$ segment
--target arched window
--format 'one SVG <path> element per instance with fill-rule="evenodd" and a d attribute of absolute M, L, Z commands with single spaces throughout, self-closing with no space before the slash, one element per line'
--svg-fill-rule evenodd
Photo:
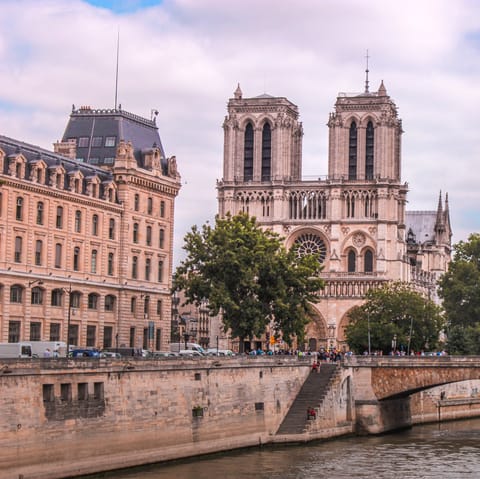
<path fill-rule="evenodd" d="M 81 231 L 81 212 L 80 210 L 76 210 L 75 215 L 75 219 L 74 226 L 75 232 L 80 233 Z"/>
<path fill-rule="evenodd" d="M 40 202 L 37 203 L 37 210 L 36 221 L 37 225 L 43 225 L 44 207 L 44 203 L 40 201 Z"/>
<path fill-rule="evenodd" d="M 73 270 L 75 271 L 79 271 L 80 259 L 80 249 L 78 246 L 74 248 L 73 257 Z"/>
<path fill-rule="evenodd" d="M 262 164 L 261 177 L 262 181 L 269 181 L 271 178 L 271 129 L 269 123 L 265 123 L 262 134 Z"/>
<path fill-rule="evenodd" d="M 139 210 L 139 194 L 135 194 L 134 199 L 134 210 L 137 211 Z"/>
<path fill-rule="evenodd" d="M 19 285 L 12 285 L 10 289 L 10 302 L 13 303 L 22 303 L 23 299 L 23 287 Z"/>
<path fill-rule="evenodd" d="M 348 253 L 348 272 L 355 272 L 356 270 L 356 256 L 355 251 L 351 250 Z"/>
<path fill-rule="evenodd" d="M 133 228 L 133 241 L 134 243 L 138 243 L 138 233 L 139 227 L 138 223 L 134 223 Z"/>
<path fill-rule="evenodd" d="M 23 198 L 21 197 L 17 197 L 16 204 L 16 220 L 21 221 L 22 221 L 23 217 Z"/>
<path fill-rule="evenodd" d="M 365 253 L 364 258 L 364 271 L 367 272 L 373 272 L 373 253 L 371 250 L 367 250 Z"/>
<path fill-rule="evenodd" d="M 42 240 L 41 240 L 36 240 L 35 247 L 35 260 L 34 258 L 35 265 L 40 266 L 42 263 L 43 242 Z"/>
<path fill-rule="evenodd" d="M 244 149 L 244 181 L 251 181 L 253 178 L 253 164 L 254 142 L 254 132 L 252 124 L 248 123 L 245 130 Z"/>
<path fill-rule="evenodd" d="M 357 127 L 355 121 L 352 121 L 349 132 L 349 158 L 348 179 L 357 179 Z"/>
<path fill-rule="evenodd" d="M 108 255 L 108 267 L 107 274 L 111 276 L 113 275 L 114 267 L 114 255 L 111 251 Z"/>
<path fill-rule="evenodd" d="M 366 149 L 365 172 L 365 179 L 373 179 L 374 173 L 374 129 L 373 124 L 370 120 L 367 125 L 366 134 Z"/>
<path fill-rule="evenodd" d="M 98 254 L 96 249 L 93 249 L 91 253 L 91 273 L 96 273 L 97 271 L 97 256 Z"/>
<path fill-rule="evenodd" d="M 92 217 L 92 235 L 97 236 L 98 236 L 98 215 L 96 214 L 95 213 Z"/>
<path fill-rule="evenodd" d="M 133 256 L 132 261 L 132 278 L 135 279 L 137 278 L 138 272 L 138 258 L 137 256 Z"/>
<path fill-rule="evenodd" d="M 153 208 L 153 200 L 150 196 L 147 201 L 147 212 L 148 214 L 152 214 Z"/>

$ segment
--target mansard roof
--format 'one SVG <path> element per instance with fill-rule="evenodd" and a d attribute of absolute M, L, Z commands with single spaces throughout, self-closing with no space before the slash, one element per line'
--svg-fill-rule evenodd
<path fill-rule="evenodd" d="M 84 106 L 76 110 L 74 105 L 62 139 L 62 143 L 75 138 L 76 142 L 76 157 L 89 164 L 110 165 L 115 156 L 116 148 L 121 140 L 131 142 L 134 149 L 134 155 L 139 167 L 144 167 L 142 151 L 158 148 L 161 153 L 161 165 L 166 168 L 166 158 L 155 120 L 149 120 L 124 110 L 120 106 L 115 109 L 94 109 Z"/>

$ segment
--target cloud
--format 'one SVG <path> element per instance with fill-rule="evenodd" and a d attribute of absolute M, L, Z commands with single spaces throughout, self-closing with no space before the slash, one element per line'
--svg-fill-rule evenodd
<path fill-rule="evenodd" d="M 455 241 L 466 239 L 469 233 L 480 230 L 480 192 L 476 167 L 480 152 L 476 121 L 479 98 L 480 3 L 467 0 L 433 0 L 396 2 L 347 0 L 273 0 L 230 2 L 219 0 L 166 0 L 162 2 L 125 2 L 118 11 L 111 2 L 71 0 L 2 0 L 0 31 L 0 133 L 49 148 L 62 135 L 72 104 L 106 108 L 114 104 L 117 31 L 120 31 L 119 100 L 123 108 L 148 118 L 152 108 L 160 111 L 157 122 L 167 155 L 176 155 L 184 183 L 176 204 L 176 255 L 179 259 L 183 235 L 194 224 L 202 224 L 216 214 L 216 180 L 222 176 L 223 134 L 222 125 L 227 103 L 239 81 L 246 98 L 266 92 L 288 98 L 298 106 L 304 127 L 303 174 L 320 176 L 327 174 L 328 117 L 339 91 L 362 91 L 364 87 L 365 53 L 370 50 L 370 90 L 375 91 L 383 79 L 390 95 L 395 99 L 404 125 L 402 177 L 410 186 L 408 209 L 436 209 L 440 189 L 449 193 Z"/>

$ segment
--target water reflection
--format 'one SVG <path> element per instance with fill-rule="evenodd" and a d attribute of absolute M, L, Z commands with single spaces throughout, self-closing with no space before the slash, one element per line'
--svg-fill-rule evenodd
<path fill-rule="evenodd" d="M 370 437 L 352 437 L 293 446 L 271 446 L 216 455 L 198 459 L 152 466 L 103 475 L 100 477 L 120 479 L 244 479 L 248 478 L 261 479 L 361 479 L 365 478 L 386 479 L 399 478 L 403 479 L 420 478 L 451 479 L 480 478 L 480 419 L 421 426 L 399 433 Z"/>

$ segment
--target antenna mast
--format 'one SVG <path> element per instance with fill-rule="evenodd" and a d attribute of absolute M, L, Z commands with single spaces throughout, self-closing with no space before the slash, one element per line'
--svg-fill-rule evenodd
<path fill-rule="evenodd" d="M 366 67 L 365 74 L 366 72 L 365 89 L 365 93 L 369 93 L 369 87 L 368 72 L 369 74 L 368 62 L 369 58 L 368 49 L 366 51 Z"/>
<path fill-rule="evenodd" d="M 117 104 L 118 86 L 118 82 L 119 62 L 119 31 L 118 29 L 117 36 L 117 47 L 116 62 L 116 66 L 115 85 L 115 102 L 114 107 L 116 111 L 117 108 Z"/>

